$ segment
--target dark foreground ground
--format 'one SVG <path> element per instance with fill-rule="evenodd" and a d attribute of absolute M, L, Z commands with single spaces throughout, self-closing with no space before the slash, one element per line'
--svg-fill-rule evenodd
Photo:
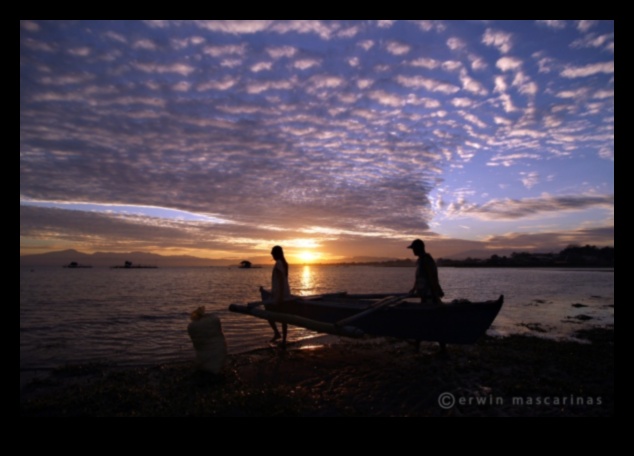
<path fill-rule="evenodd" d="M 289 416 L 421 416 L 444 417 L 475 416 L 614 416 L 614 332 L 612 328 L 579 331 L 578 336 L 592 343 L 558 342 L 527 336 L 500 338 L 485 337 L 479 343 L 469 346 L 448 346 L 446 355 L 441 355 L 436 344 L 421 344 L 418 354 L 412 344 L 402 341 L 378 339 L 361 342 L 341 342 L 310 349 L 290 346 L 287 350 L 269 348 L 230 357 L 224 374 L 216 376 L 198 371 L 193 362 L 132 368 L 103 365 L 67 366 L 32 380 L 20 389 L 20 416 L 29 416 L 244 416 L 248 417 Z"/>

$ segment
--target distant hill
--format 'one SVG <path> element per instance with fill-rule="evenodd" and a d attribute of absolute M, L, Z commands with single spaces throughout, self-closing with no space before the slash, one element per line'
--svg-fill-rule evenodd
<path fill-rule="evenodd" d="M 110 252 L 99 252 L 88 254 L 71 249 L 67 250 L 20 256 L 20 266 L 57 266 L 61 267 L 72 262 L 76 262 L 83 265 L 90 265 L 94 267 L 102 267 L 123 266 L 125 261 L 130 261 L 134 264 L 151 265 L 161 267 L 194 267 L 238 265 L 239 259 L 209 259 L 186 255 L 176 256 L 165 256 L 151 253 L 139 252 L 116 253 Z"/>

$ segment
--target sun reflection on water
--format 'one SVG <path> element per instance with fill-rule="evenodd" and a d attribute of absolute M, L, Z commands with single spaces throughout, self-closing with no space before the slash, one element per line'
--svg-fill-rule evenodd
<path fill-rule="evenodd" d="M 300 279 L 299 290 L 301 295 L 311 294 L 315 286 L 314 274 L 309 265 L 304 265 L 300 275 Z"/>
<path fill-rule="evenodd" d="M 312 345 L 304 345 L 299 347 L 300 350 L 313 351 L 320 349 L 321 349 L 326 346 L 323 344 L 314 344 Z"/>

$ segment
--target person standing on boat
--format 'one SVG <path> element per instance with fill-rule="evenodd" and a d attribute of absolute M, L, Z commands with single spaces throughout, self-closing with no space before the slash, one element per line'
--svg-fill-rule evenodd
<path fill-rule="evenodd" d="M 288 274 L 289 268 L 281 246 L 273 246 L 271 253 L 272 257 L 276 262 L 273 268 L 272 275 L 271 297 L 272 303 L 265 305 L 265 308 L 275 311 L 278 306 L 282 304 L 286 300 L 291 298 L 289 282 L 288 281 Z M 281 335 L 274 320 L 268 320 L 274 332 L 274 336 L 271 340 L 272 343 L 282 338 L 281 346 L 285 348 L 287 336 L 287 324 L 282 322 L 282 333 Z"/>
<path fill-rule="evenodd" d="M 415 283 L 409 294 L 413 296 L 420 296 L 422 304 L 442 304 L 441 299 L 444 294 L 439 282 L 437 267 L 433 258 L 430 254 L 426 252 L 424 242 L 420 239 L 416 239 L 408 246 L 418 258 L 415 276 Z"/>

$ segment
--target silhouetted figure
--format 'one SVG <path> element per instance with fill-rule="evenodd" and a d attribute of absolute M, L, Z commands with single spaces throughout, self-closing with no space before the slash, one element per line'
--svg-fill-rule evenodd
<path fill-rule="evenodd" d="M 272 257 L 276 262 L 273 268 L 272 275 L 271 297 L 273 302 L 265 305 L 265 309 L 274 311 L 287 299 L 291 299 L 290 288 L 288 281 L 288 264 L 285 259 L 282 247 L 278 246 L 273 246 L 271 253 Z M 274 331 L 274 335 L 270 342 L 274 342 L 282 338 L 281 347 L 286 347 L 287 331 L 287 324 L 282 322 L 282 334 L 280 334 L 275 321 L 269 320 L 270 325 Z"/>
<path fill-rule="evenodd" d="M 435 262 L 431 255 L 425 251 L 425 245 L 422 240 L 416 239 L 407 247 L 412 249 L 414 254 L 418 257 L 415 278 L 415 282 L 413 287 L 409 293 L 413 296 L 420 296 L 422 304 L 442 304 L 441 298 L 445 295 L 439 283 L 437 267 Z"/>

